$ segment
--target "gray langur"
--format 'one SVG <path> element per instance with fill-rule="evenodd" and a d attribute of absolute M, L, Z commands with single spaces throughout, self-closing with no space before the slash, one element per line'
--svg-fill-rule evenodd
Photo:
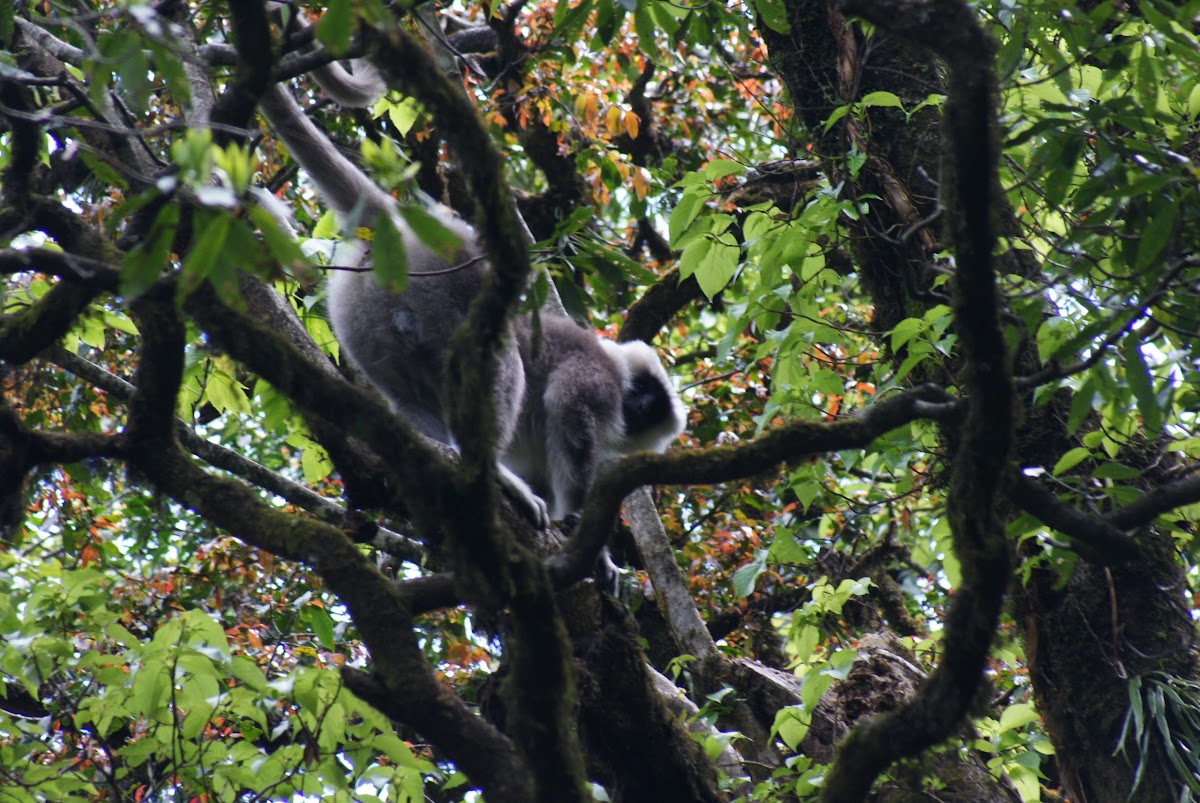
<path fill-rule="evenodd" d="M 513 320 L 499 355 L 494 393 L 500 477 L 538 527 L 545 527 L 549 519 L 574 521 L 599 464 L 611 456 L 643 450 L 662 451 L 685 428 L 684 406 L 653 349 L 641 342 L 615 343 L 585 331 L 565 317 L 542 314 L 537 333 L 527 315 Z M 304 113 L 284 85 L 276 84 L 264 95 L 260 107 L 271 126 L 307 173 L 331 208 L 345 219 L 355 214 L 365 224 L 386 213 L 403 239 L 409 270 L 408 287 L 398 294 L 385 291 L 370 272 L 334 271 L 329 281 L 328 306 L 333 329 L 344 353 L 418 431 L 439 442 L 454 443 L 444 416 L 445 356 L 453 331 L 465 320 L 469 303 L 479 291 L 487 262 L 472 227 L 450 215 L 434 211 L 441 223 L 461 240 L 457 255 L 445 260 L 421 242 L 396 211 L 396 202 L 339 152 Z M 338 74 L 324 70 L 319 83 L 337 100 L 362 101 L 371 92 L 338 92 Z"/>

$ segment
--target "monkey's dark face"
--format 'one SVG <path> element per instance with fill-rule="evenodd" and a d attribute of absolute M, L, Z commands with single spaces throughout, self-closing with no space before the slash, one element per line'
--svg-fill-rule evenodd
<path fill-rule="evenodd" d="M 625 436 L 633 438 L 646 434 L 652 430 L 662 428 L 664 422 L 674 421 L 675 415 L 672 400 L 660 379 L 645 372 L 639 372 L 633 376 L 624 391 L 623 409 Z"/>

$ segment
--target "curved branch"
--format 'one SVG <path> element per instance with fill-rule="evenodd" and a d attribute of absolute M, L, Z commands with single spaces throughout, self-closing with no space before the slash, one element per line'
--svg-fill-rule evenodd
<path fill-rule="evenodd" d="M 673 268 L 651 287 L 630 307 L 618 337 L 619 341 L 638 340 L 650 342 L 667 324 L 677 314 L 687 305 L 704 297 L 698 281 L 681 279 L 678 268 Z"/>
<path fill-rule="evenodd" d="M 821 796 L 827 803 L 864 800 L 877 776 L 899 758 L 914 755 L 948 737 L 964 716 L 980 682 L 1012 569 L 998 506 L 1014 439 L 1013 385 L 1000 324 L 992 253 L 996 236 L 992 217 L 1000 195 L 995 117 L 999 94 L 992 65 L 995 46 L 966 4 L 955 0 L 892 0 L 888 2 L 842 0 L 841 9 L 889 29 L 935 52 L 949 64 L 949 84 L 945 115 L 945 186 L 957 267 L 955 312 L 967 373 L 968 409 L 948 499 L 952 540 L 964 574 L 947 615 L 943 660 L 914 698 L 903 707 L 858 725 L 841 745 Z"/>
<path fill-rule="evenodd" d="M 958 415 L 958 408 L 949 394 L 938 386 L 927 384 L 880 400 L 850 416 L 834 422 L 795 421 L 767 432 L 750 443 L 733 446 L 718 446 L 701 450 L 661 454 L 639 453 L 610 464 L 593 483 L 576 533 L 563 551 L 548 562 L 556 582 L 576 580 L 585 576 L 606 540 L 609 529 L 623 499 L 638 486 L 660 484 L 714 484 L 757 474 L 782 464 L 825 452 L 865 447 L 883 434 L 919 419 L 952 419 Z"/>
<path fill-rule="evenodd" d="M 46 273 L 87 285 L 95 292 L 117 290 L 120 272 L 119 268 L 100 260 L 64 251 L 45 248 L 0 249 L 0 274 L 11 274 L 30 271 Z"/>
<path fill-rule="evenodd" d="M 273 51 L 265 3 L 261 0 L 247 0 L 229 4 L 234 42 L 237 53 L 237 62 L 234 75 L 213 107 L 210 121 L 214 126 L 214 141 L 224 145 L 230 138 L 225 127 L 245 129 L 257 107 L 258 100 L 269 86 L 274 66 Z"/>

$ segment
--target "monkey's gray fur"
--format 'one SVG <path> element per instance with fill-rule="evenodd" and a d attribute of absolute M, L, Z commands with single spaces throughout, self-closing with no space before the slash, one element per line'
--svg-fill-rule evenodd
<path fill-rule="evenodd" d="M 655 352 L 643 342 L 616 343 L 596 337 L 562 316 L 542 315 L 540 338 L 526 315 L 514 321 L 500 354 L 494 391 L 501 476 L 536 524 L 544 527 L 550 518 L 569 519 L 578 513 L 599 463 L 612 456 L 642 450 L 662 451 L 685 426 L 684 408 Z M 454 442 L 443 415 L 445 351 L 455 328 L 465 319 L 468 305 L 479 290 L 487 264 L 472 227 L 448 214 L 434 211 L 443 225 L 460 238 L 459 252 L 446 261 L 420 242 L 396 211 L 395 202 L 337 150 L 306 116 L 284 85 L 275 85 L 264 96 L 260 106 L 269 123 L 316 185 L 328 204 L 345 219 L 356 214 L 365 226 L 386 213 L 404 241 L 410 273 L 407 287 L 400 295 L 384 291 L 370 272 L 334 271 L 330 280 L 328 302 L 332 325 L 343 352 L 393 402 L 399 413 L 423 434 L 444 443 Z M 337 76 L 326 73 L 321 82 L 339 100 L 361 99 L 370 93 L 337 93 Z"/>

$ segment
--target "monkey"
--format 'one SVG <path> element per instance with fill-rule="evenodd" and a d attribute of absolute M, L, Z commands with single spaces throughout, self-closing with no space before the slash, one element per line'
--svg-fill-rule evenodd
<path fill-rule="evenodd" d="M 544 528 L 554 519 L 573 527 L 597 468 L 608 458 L 641 450 L 663 451 L 685 427 L 683 403 L 653 348 L 642 342 L 616 343 L 586 331 L 564 316 L 542 314 L 536 327 L 528 314 L 511 320 L 499 353 L 495 383 L 496 448 L 500 478 L 536 526 Z M 472 227 L 446 212 L 432 212 L 461 242 L 455 255 L 440 256 L 419 240 L 396 210 L 395 201 L 338 151 L 301 109 L 285 85 L 275 83 L 264 95 L 259 106 L 277 136 L 284 142 L 329 205 L 344 220 L 354 216 L 367 225 L 386 213 L 403 241 L 409 267 L 408 286 L 400 293 L 387 292 L 370 272 L 334 271 L 329 282 L 327 303 L 332 328 L 344 354 L 370 380 L 410 425 L 431 439 L 453 446 L 455 440 L 444 415 L 445 357 L 452 333 L 466 318 L 468 306 L 480 289 L 488 263 Z M 337 82 L 337 72 L 326 72 L 321 83 L 325 88 Z M 615 571 L 605 555 L 606 571 Z"/>

